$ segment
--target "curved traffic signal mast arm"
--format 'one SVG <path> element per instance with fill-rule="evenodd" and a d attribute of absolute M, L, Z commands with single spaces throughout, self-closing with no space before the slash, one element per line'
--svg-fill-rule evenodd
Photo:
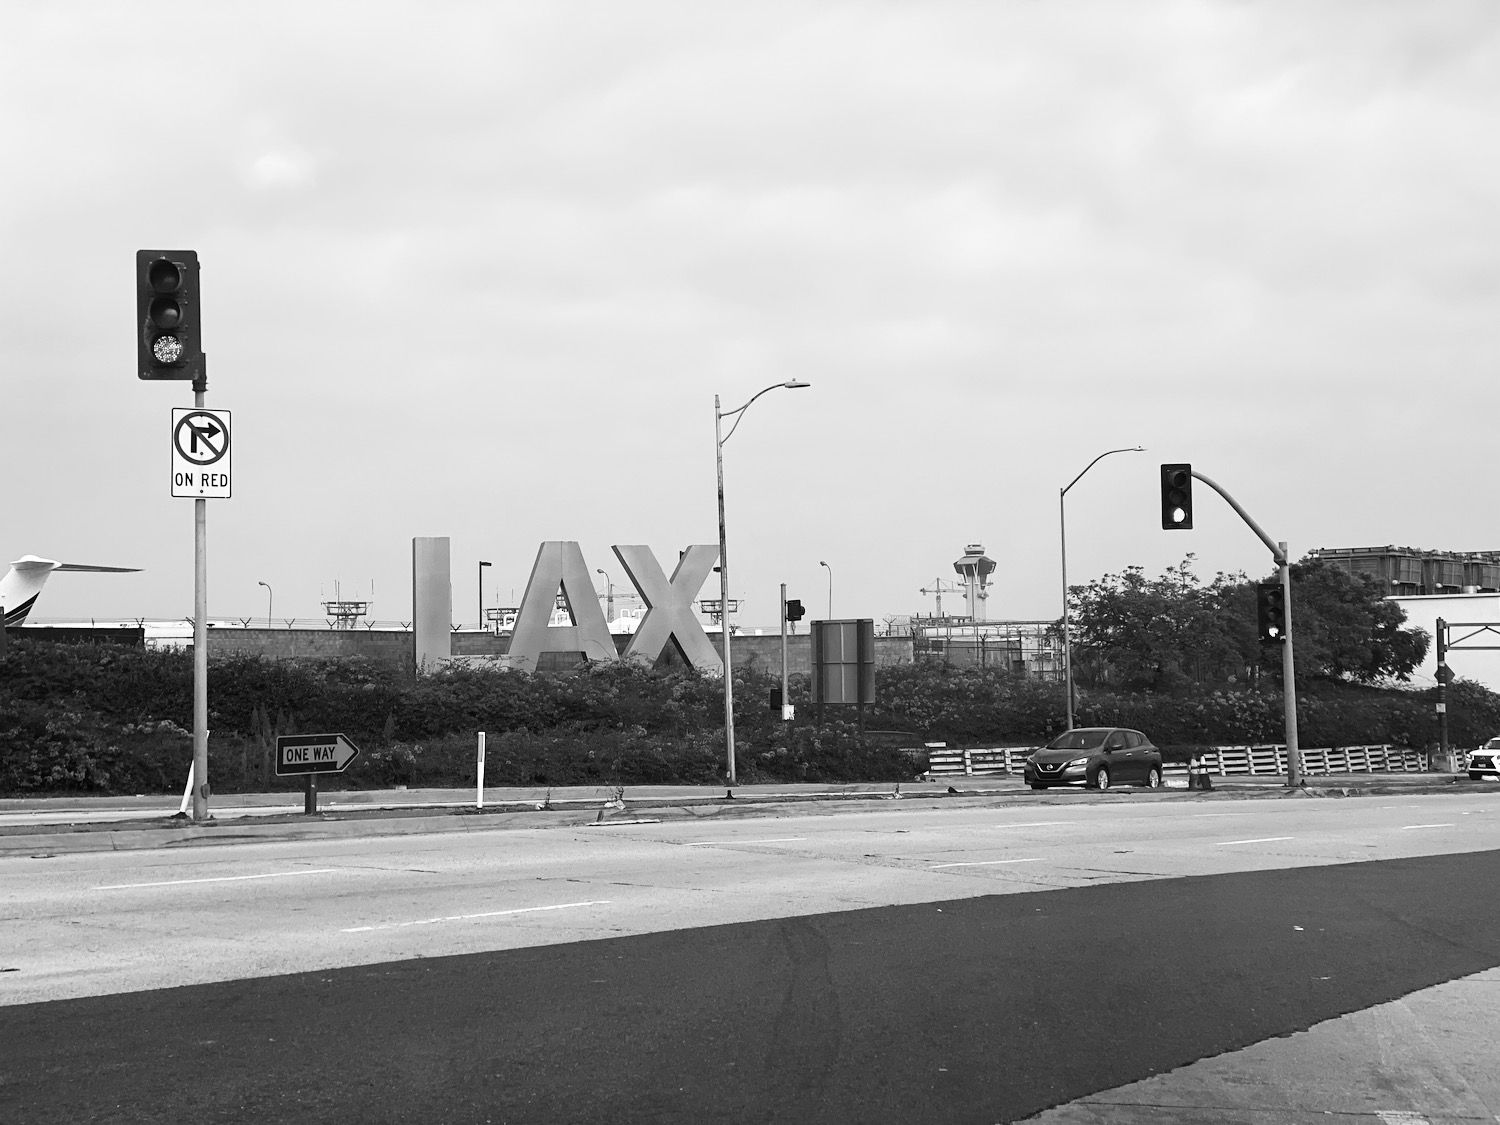
<path fill-rule="evenodd" d="M 1191 470 L 1191 475 L 1216 491 L 1225 499 L 1270 550 L 1276 563 L 1280 566 L 1289 563 L 1283 547 L 1272 539 L 1231 495 L 1217 483 L 1197 470 Z"/>

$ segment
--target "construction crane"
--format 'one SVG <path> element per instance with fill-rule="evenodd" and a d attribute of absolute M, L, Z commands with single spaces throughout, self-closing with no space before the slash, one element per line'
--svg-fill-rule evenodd
<path fill-rule="evenodd" d="M 941 599 L 944 593 L 966 593 L 967 588 L 965 584 L 946 580 L 938 576 L 934 581 L 933 587 L 929 588 L 925 587 L 920 589 L 919 593 L 923 595 L 934 595 L 936 600 L 936 616 L 941 617 L 943 613 L 941 603 Z"/>

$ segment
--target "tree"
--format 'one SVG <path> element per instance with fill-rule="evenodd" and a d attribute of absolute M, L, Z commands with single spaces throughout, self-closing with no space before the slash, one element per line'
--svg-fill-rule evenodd
<path fill-rule="evenodd" d="M 1246 582 L 1243 575 L 1219 575 L 1205 588 L 1192 572 L 1193 555 L 1155 579 L 1147 579 L 1141 567 L 1132 567 L 1069 590 L 1078 639 L 1074 668 L 1086 684 L 1109 683 L 1125 690 L 1172 691 L 1195 682 L 1235 679 L 1256 662 L 1252 654 L 1247 658 L 1245 640 L 1253 641 L 1253 627 L 1237 628 L 1232 593 Z"/>
<path fill-rule="evenodd" d="M 1128 691 L 1172 692 L 1191 685 L 1254 682 L 1264 675 L 1279 683 L 1281 652 L 1278 646 L 1258 644 L 1254 586 L 1243 573 L 1218 575 L 1204 587 L 1192 572 L 1193 555 L 1151 580 L 1137 566 L 1069 590 L 1076 632 L 1074 672 L 1085 685 L 1107 684 Z M 1319 678 L 1368 684 L 1387 678 L 1407 680 L 1426 654 L 1430 639 L 1423 630 L 1402 628 L 1406 613 L 1395 603 L 1386 600 L 1372 579 L 1351 575 L 1322 560 L 1310 557 L 1292 565 L 1292 627 L 1299 683 Z"/>
<path fill-rule="evenodd" d="M 1430 638 L 1425 630 L 1402 628 L 1406 613 L 1397 603 L 1386 600 L 1376 581 L 1365 575 L 1353 575 L 1324 560 L 1309 556 L 1291 566 L 1292 634 L 1299 679 L 1317 677 L 1371 684 L 1390 677 L 1405 683 L 1427 654 Z M 1264 653 L 1262 663 L 1280 663 L 1280 651 Z"/>

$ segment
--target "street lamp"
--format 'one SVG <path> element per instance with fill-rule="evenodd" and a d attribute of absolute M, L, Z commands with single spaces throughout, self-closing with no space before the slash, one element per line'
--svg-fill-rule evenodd
<path fill-rule="evenodd" d="M 491 566 L 491 563 L 487 561 L 479 561 L 478 566 L 479 620 L 479 631 L 484 632 L 483 586 L 483 576 L 484 568 Z"/>
<path fill-rule="evenodd" d="M 264 586 L 268 592 L 268 628 L 273 627 L 273 613 L 272 615 L 273 596 L 272 589 L 269 583 L 259 580 L 258 585 Z"/>
<path fill-rule="evenodd" d="M 1069 619 L 1068 590 L 1066 564 L 1065 498 L 1068 491 L 1100 460 L 1107 456 L 1121 452 L 1144 451 L 1144 447 L 1127 447 L 1107 451 L 1097 456 L 1065 487 L 1060 490 L 1060 518 L 1064 660 L 1067 729 L 1074 729 L 1074 697 L 1072 673 Z"/>
<path fill-rule="evenodd" d="M 819 565 L 828 569 L 828 617 L 831 621 L 833 617 L 833 574 L 830 565 L 825 561 L 820 561 Z"/>
<path fill-rule="evenodd" d="M 725 513 L 722 447 L 736 430 L 744 414 L 757 398 L 777 388 L 799 389 L 810 387 L 809 383 L 793 379 L 765 387 L 738 409 L 721 412 L 719 395 L 714 398 L 719 535 L 720 608 L 723 666 L 726 755 L 729 784 L 734 784 L 737 778 L 735 762 L 732 687 L 731 632 L 729 617 L 729 575 Z M 722 419 L 731 417 L 736 418 L 728 434 L 722 434 Z"/>
<path fill-rule="evenodd" d="M 613 584 L 607 572 L 601 568 L 596 568 L 596 573 L 600 574 L 606 578 L 606 622 L 612 622 L 613 618 Z"/>

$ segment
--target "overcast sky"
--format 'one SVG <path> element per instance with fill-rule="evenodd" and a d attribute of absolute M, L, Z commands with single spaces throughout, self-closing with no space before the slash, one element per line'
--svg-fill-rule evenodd
<path fill-rule="evenodd" d="M 1500 351 L 1500 4 L 1476 2 L 818 2 L 136 3 L 7 4 L 0 50 L 3 552 L 144 568 L 142 575 L 54 577 L 38 617 L 180 616 L 192 612 L 193 503 L 169 497 L 169 409 L 192 404 L 189 383 L 140 383 L 135 374 L 133 257 L 138 248 L 195 248 L 201 256 L 209 406 L 233 410 L 235 497 L 208 503 L 211 615 L 264 616 L 270 582 L 277 616 L 318 616 L 320 597 L 374 595 L 374 617 L 409 620 L 411 537 L 451 536 L 456 621 L 476 620 L 477 560 L 489 560 L 487 603 L 519 598 L 540 540 L 580 540 L 588 562 L 626 583 L 610 544 L 649 543 L 669 572 L 681 546 L 716 541 L 713 395 L 729 410 L 774 381 L 813 385 L 760 398 L 724 451 L 733 596 L 746 598 L 743 623 L 775 625 L 778 582 L 823 616 L 831 564 L 837 617 L 932 611 L 920 593 L 975 541 L 999 562 L 990 618 L 1054 618 L 1059 612 L 1058 491 L 1100 451 L 1146 446 L 1102 461 L 1068 494 L 1069 578 L 1078 583 L 1137 563 L 1153 573 L 1195 551 L 1200 570 L 1268 571 L 1270 556 L 1227 506 L 1199 486 L 1194 532 L 1159 529 L 1158 464 L 1185 460 L 1229 489 L 1295 557 L 1318 545 L 1499 549 Z"/>

